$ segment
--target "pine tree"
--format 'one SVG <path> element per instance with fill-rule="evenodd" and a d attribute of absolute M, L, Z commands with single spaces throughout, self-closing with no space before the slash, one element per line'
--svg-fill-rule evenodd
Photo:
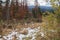
<path fill-rule="evenodd" d="M 40 6 L 38 4 L 38 0 L 35 0 L 35 7 L 32 9 L 33 17 L 39 19 L 37 20 L 42 21 L 42 13 L 40 9 Z"/>

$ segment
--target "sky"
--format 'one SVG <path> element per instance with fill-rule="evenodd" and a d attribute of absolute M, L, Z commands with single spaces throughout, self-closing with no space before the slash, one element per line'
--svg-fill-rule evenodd
<path fill-rule="evenodd" d="M 46 0 L 38 0 L 39 5 L 42 6 L 50 6 L 50 2 L 46 2 Z M 34 5 L 34 0 L 28 0 L 28 6 Z M 2 0 L 4 1 L 6 0 Z"/>
<path fill-rule="evenodd" d="M 48 2 L 45 1 L 47 0 L 38 0 L 39 5 L 44 6 L 50 5 L 50 3 Z M 32 0 L 29 0 L 28 3 L 30 5 L 34 5 L 34 0 L 30 1 Z"/>

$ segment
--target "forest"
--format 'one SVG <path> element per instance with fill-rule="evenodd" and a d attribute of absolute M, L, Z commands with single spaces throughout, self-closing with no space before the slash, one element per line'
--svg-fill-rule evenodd
<path fill-rule="evenodd" d="M 49 11 L 44 11 L 46 12 L 41 11 L 41 9 L 39 5 L 38 0 L 34 0 L 34 5 L 35 3 L 34 9 L 33 7 L 30 11 L 28 5 L 28 0 L 20 0 L 20 3 L 19 0 L 6 0 L 5 2 L 1 0 L 0 1 L 0 40 L 60 40 L 60 0 L 50 0 L 51 6 L 53 8 L 53 12 L 52 9 L 49 13 Z M 45 1 L 48 2 L 48 0 Z"/>

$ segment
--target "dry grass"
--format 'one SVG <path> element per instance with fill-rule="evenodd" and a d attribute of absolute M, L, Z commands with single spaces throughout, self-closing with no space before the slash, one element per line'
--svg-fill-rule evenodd
<path fill-rule="evenodd" d="M 59 36 L 60 31 L 59 33 L 57 29 L 59 28 L 56 27 L 57 23 L 56 20 L 52 20 L 54 21 L 53 25 L 50 21 L 53 21 L 48 19 L 50 17 L 43 17 L 43 22 L 42 23 L 38 22 L 35 22 L 30 20 L 27 22 L 26 20 L 22 20 L 18 22 L 10 23 L 11 25 L 12 23 L 11 27 L 12 25 L 12 29 L 8 28 L 3 29 L 3 35 L 8 34 L 9 34 L 9 32 L 13 31 L 11 30 L 19 29 L 17 31 L 24 34 L 25 32 L 25 30 L 22 31 L 21 28 L 28 28 L 29 27 L 33 29 L 39 27 L 40 27 L 44 30 L 42 30 L 45 34 L 45 36 L 44 37 L 40 37 L 42 36 L 37 33 L 36 38 L 36 40 L 59 40 L 60 34 Z M 30 38 L 32 37 L 28 37 L 24 39 L 29 40 L 32 39 Z M 12 39 L 15 40 L 15 37 Z M 30 21 L 30 22 L 29 23 L 29 21 Z M 6 24 L 6 23 L 5 22 L 5 24 Z M 52 24 L 52 25 L 51 26 L 51 24 Z"/>

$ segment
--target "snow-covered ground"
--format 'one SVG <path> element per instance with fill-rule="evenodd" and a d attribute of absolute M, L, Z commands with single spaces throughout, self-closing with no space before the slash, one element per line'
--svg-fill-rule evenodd
<path fill-rule="evenodd" d="M 11 40 L 15 37 L 13 36 L 16 36 L 16 40 L 24 40 L 22 39 L 26 40 L 24 39 L 31 37 L 31 39 L 29 40 L 37 40 L 35 39 L 37 34 L 37 33 L 41 35 L 41 37 L 44 37 L 44 32 L 43 32 L 39 29 L 42 29 L 40 27 L 36 28 L 33 29 L 28 27 L 29 28 L 24 28 L 21 30 L 27 30 L 29 32 L 27 34 L 23 34 L 19 32 L 18 32 L 15 30 L 14 30 L 10 33 L 8 35 L 4 36 L 3 37 L 4 40 Z M 2 40 L 1 38 L 0 40 Z"/>

